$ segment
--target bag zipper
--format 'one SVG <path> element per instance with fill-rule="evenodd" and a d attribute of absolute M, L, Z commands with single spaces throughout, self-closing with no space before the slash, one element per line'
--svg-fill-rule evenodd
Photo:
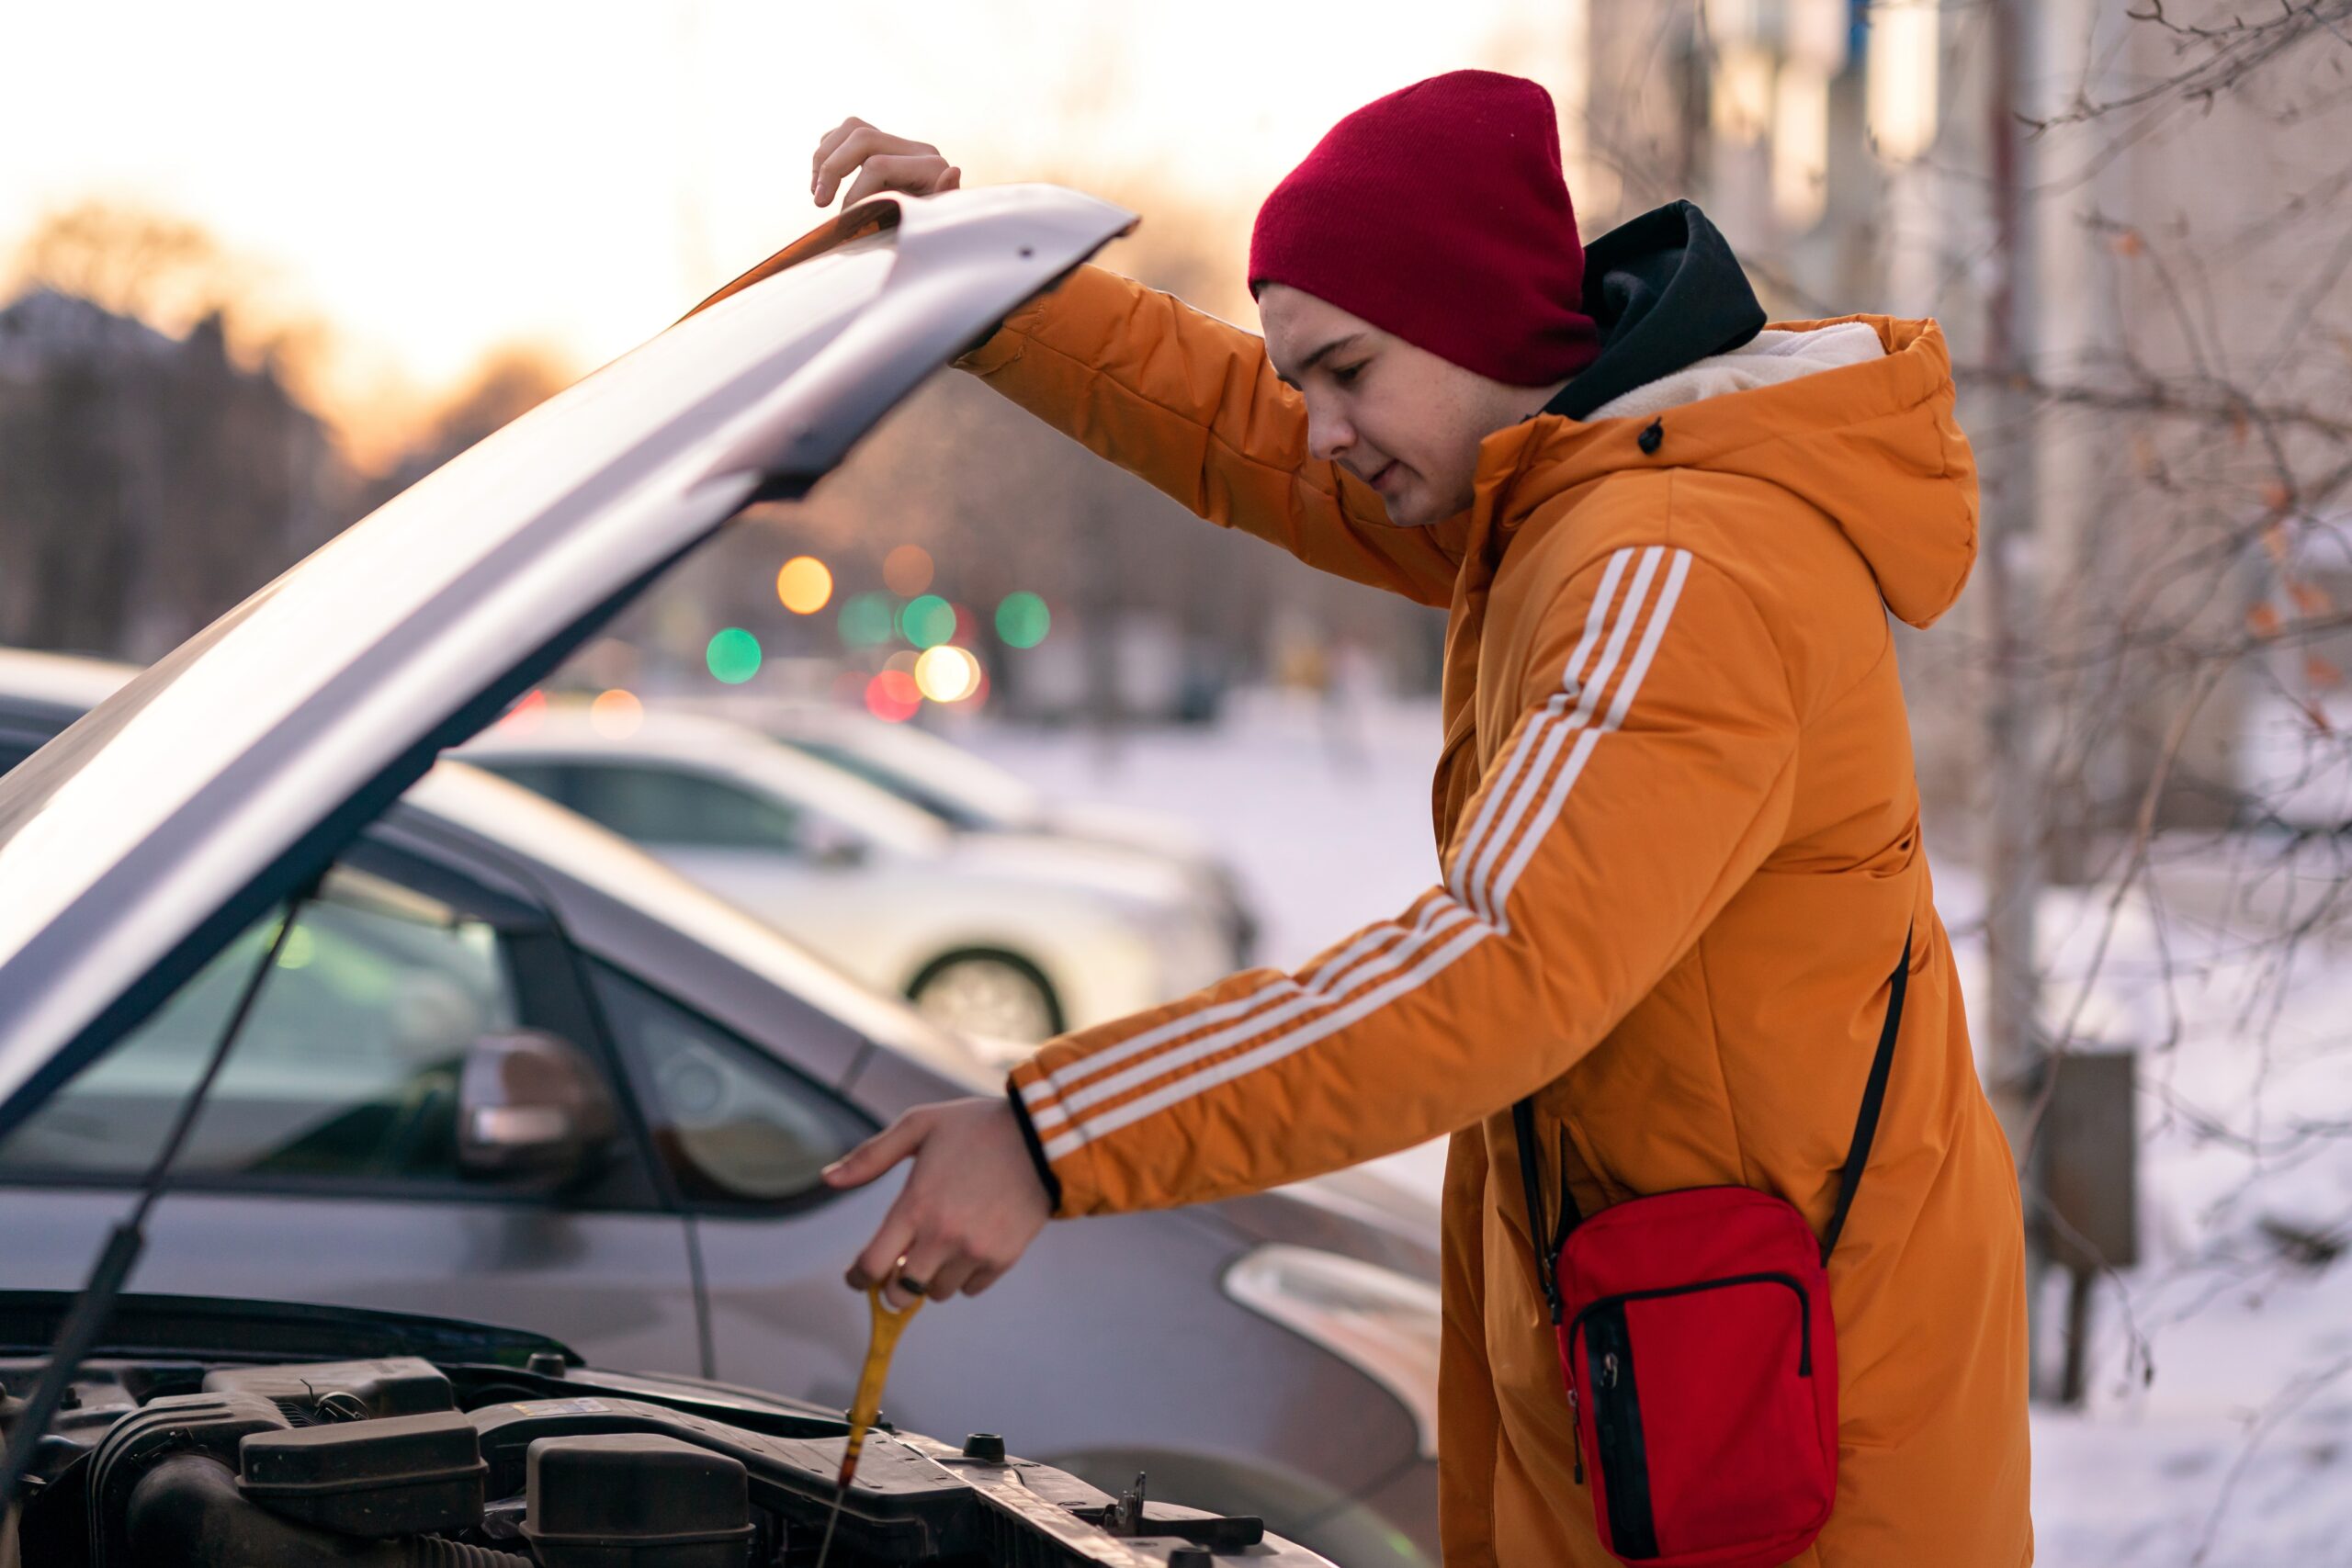
<path fill-rule="evenodd" d="M 1606 1497 L 1611 1548 L 1621 1559 L 1636 1560 L 1657 1556 L 1658 1550 L 1629 1330 L 1620 1309 L 1603 1315 L 1586 1333 L 1587 1360 L 1595 1383 L 1594 1409 L 1600 1485 Z"/>
<path fill-rule="evenodd" d="M 1653 1288 L 1600 1297 L 1579 1311 L 1569 1325 L 1571 1343 L 1588 1317 L 1599 1311 L 1631 1302 L 1665 1298 L 1748 1284 L 1776 1283 L 1792 1290 L 1800 1303 L 1800 1376 L 1812 1377 L 1813 1371 L 1809 1293 L 1801 1280 L 1784 1272 L 1766 1271 L 1722 1277 L 1677 1286 Z"/>

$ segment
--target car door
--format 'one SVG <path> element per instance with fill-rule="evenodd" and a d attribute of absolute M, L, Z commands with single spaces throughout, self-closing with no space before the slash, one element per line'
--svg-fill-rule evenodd
<path fill-rule="evenodd" d="M 203 1106 L 150 1223 L 140 1287 L 162 1293 L 249 1296 L 449 1315 L 547 1332 L 605 1365 L 693 1373 L 703 1370 L 684 1221 L 662 1202 L 642 1147 L 620 1117 L 571 1172 L 534 1175 L 473 1168 L 460 1153 L 458 1081 L 476 1043 L 531 1029 L 571 1043 L 614 1108 L 625 1104 L 561 936 L 539 909 L 414 853 L 368 840 L 348 852 L 304 903 Z M 276 913 L 249 927 L 142 1022 L 74 1076 L 0 1142 L 0 1278 L 15 1288 L 74 1288 L 125 1207 L 282 918 Z"/>
<path fill-rule="evenodd" d="M 876 1119 L 808 1073 L 697 1011 L 689 1002 L 618 969 L 591 961 L 591 986 L 636 1095 L 658 1168 L 693 1225 L 708 1294 L 717 1377 L 833 1406 L 850 1402 L 867 1336 L 866 1303 L 843 1288 L 843 1270 L 880 1223 L 898 1182 L 842 1194 L 821 1186 L 820 1170 L 879 1128 Z"/>

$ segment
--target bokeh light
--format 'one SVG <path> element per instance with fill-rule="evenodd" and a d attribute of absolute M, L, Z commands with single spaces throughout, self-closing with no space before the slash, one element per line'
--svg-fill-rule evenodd
<path fill-rule="evenodd" d="M 1045 601 L 1035 592 L 1021 590 L 1007 596 L 1001 603 L 996 613 L 996 625 L 999 637 L 1005 644 L 1017 649 L 1032 649 L 1043 642 L 1050 628 L 1050 614 Z"/>
<path fill-rule="evenodd" d="M 892 592 L 905 598 L 915 598 L 930 588 L 934 575 L 934 564 L 929 553 L 921 547 L 910 544 L 894 547 L 885 558 L 882 569 L 885 582 Z"/>
<path fill-rule="evenodd" d="M 926 649 L 948 641 L 956 633 L 956 616 L 953 607 L 944 599 L 936 595 L 926 594 L 910 601 L 899 615 L 899 633 L 918 649 Z"/>
<path fill-rule="evenodd" d="M 753 634 L 741 627 L 726 627 L 713 636 L 706 649 L 706 661 L 710 673 L 724 683 L 740 685 L 751 680 L 760 669 L 763 656 L 759 642 Z"/>
<path fill-rule="evenodd" d="M 865 687 L 865 706 L 875 716 L 895 724 L 911 718 L 920 707 L 922 697 L 913 677 L 901 671 L 886 670 L 874 677 Z"/>
<path fill-rule="evenodd" d="M 535 687 L 519 698 L 498 722 L 496 728 L 509 734 L 526 734 L 537 728 L 544 720 L 548 708 L 548 699 L 543 690 Z"/>
<path fill-rule="evenodd" d="M 799 556 L 787 560 L 778 573 L 776 588 L 779 600 L 787 610 L 797 615 L 812 615 L 822 609 L 831 600 L 833 591 L 832 574 L 822 561 L 808 556 Z"/>
<path fill-rule="evenodd" d="M 978 660 L 966 649 L 947 643 L 927 649 L 918 660 L 913 676 L 922 695 L 933 702 L 945 704 L 959 702 L 977 691 L 981 671 Z"/>
<path fill-rule="evenodd" d="M 874 647 L 888 641 L 894 636 L 896 607 L 891 595 L 875 592 L 854 595 L 844 603 L 839 616 L 840 634 L 845 645 L 854 648 Z"/>
<path fill-rule="evenodd" d="M 600 736 L 612 739 L 626 739 L 634 735 L 643 723 L 643 709 L 640 701 L 629 691 L 616 688 L 601 693 L 590 705 L 589 715 L 591 725 Z"/>

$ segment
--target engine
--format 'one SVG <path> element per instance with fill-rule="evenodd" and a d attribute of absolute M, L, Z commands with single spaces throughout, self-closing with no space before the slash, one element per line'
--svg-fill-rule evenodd
<path fill-rule="evenodd" d="M 389 1359 L 255 1366 L 164 1360 L 91 1360 L 42 1438 L 19 1523 L 20 1562 L 28 1568 L 792 1568 L 813 1563 L 833 1509 L 843 1434 L 837 1417 L 727 1397 L 725 1391 L 535 1367 L 533 1371 Z M 1001 1441 L 978 1435 L 963 1450 L 891 1431 L 871 1442 L 842 1507 L 830 1562 L 846 1565 L 1164 1563 L 1204 1568 L 1225 1551 L 1305 1563 L 1320 1561 L 1262 1537 L 1258 1523 L 1109 1497 L 1060 1471 L 1005 1456 Z M 25 1387 L 33 1368 L 0 1363 L 10 1387 Z M 0 1399 L 0 1426 L 22 1407 Z"/>

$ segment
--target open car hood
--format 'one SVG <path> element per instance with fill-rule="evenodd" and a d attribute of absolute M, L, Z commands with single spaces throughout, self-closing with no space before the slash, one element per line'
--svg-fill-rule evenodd
<path fill-rule="evenodd" d="M 752 501 L 800 496 L 922 379 L 1133 222 L 1128 212 L 1053 186 L 1006 186 L 916 200 L 880 197 L 850 209 L 745 276 L 693 315 L 502 430 L 344 533 L 162 660 L 0 782 L 0 1132 L 176 988 L 228 941 L 311 879 L 444 750 L 479 730 L 675 561 Z"/>

